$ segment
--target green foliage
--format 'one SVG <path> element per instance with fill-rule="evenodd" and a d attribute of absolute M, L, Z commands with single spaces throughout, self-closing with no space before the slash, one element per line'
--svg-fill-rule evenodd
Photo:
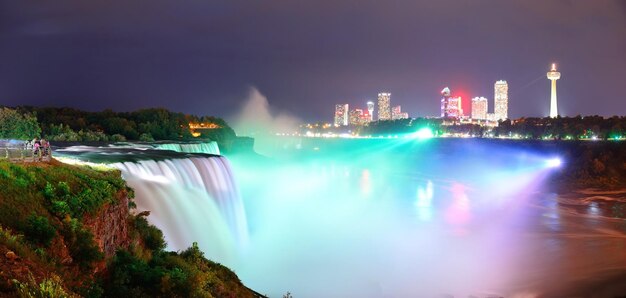
<path fill-rule="evenodd" d="M 220 142 L 227 141 L 235 137 L 235 133 L 223 119 L 205 116 L 201 117 L 172 112 L 161 108 L 140 110 L 129 113 L 119 113 L 108 110 L 100 112 L 88 112 L 66 108 L 49 108 L 19 107 L 18 110 L 25 113 L 35 113 L 45 136 L 53 141 L 113 141 L 136 140 L 146 141 L 163 140 L 182 140 L 193 139 L 189 127 L 189 123 L 214 123 L 220 126 L 220 129 L 207 131 L 203 138 L 210 138 Z"/>
<path fill-rule="evenodd" d="M 66 221 L 64 225 L 63 234 L 65 240 L 68 246 L 70 254 L 76 263 L 80 265 L 83 268 L 91 268 L 94 262 L 102 260 L 104 256 L 95 242 L 90 231 L 83 227 L 82 224 L 74 219 Z"/>
<path fill-rule="evenodd" d="M 145 142 L 150 142 L 154 141 L 154 139 L 150 133 L 142 133 L 139 138 L 140 141 Z"/>
<path fill-rule="evenodd" d="M 161 231 L 148 223 L 144 215 L 130 216 L 129 227 L 137 245 L 130 252 L 122 250 L 111 260 L 102 281 L 93 275 L 93 267 L 104 259 L 91 233 L 82 223 L 80 219 L 85 213 L 92 212 L 117 199 L 119 192 L 132 192 L 121 178 L 119 171 L 100 172 L 89 168 L 57 164 L 29 164 L 17 165 L 0 160 L 0 243 L 23 258 L 57 271 L 62 276 L 73 276 L 75 280 L 62 281 L 53 275 L 43 281 L 39 275 L 36 279 L 15 281 L 15 291 L 24 297 L 67 297 L 73 295 L 73 291 L 85 297 L 245 297 L 253 297 L 252 292 L 243 286 L 235 274 L 226 268 L 205 259 L 197 244 L 179 254 L 164 251 L 166 245 Z M 56 244 L 48 248 L 36 246 L 32 244 L 50 245 L 52 238 L 62 237 L 75 266 L 60 266 L 60 260 L 55 259 Z M 28 187 L 16 184 L 17 178 L 21 178 Z"/>
<path fill-rule="evenodd" d="M 179 253 L 164 251 L 165 242 L 160 231 L 148 223 L 145 218 L 146 214 L 141 214 L 132 218 L 134 229 L 140 236 L 146 248 L 150 250 L 149 257 L 142 257 L 127 251 L 118 251 L 109 268 L 110 275 L 103 285 L 106 295 L 113 297 L 121 296 L 132 297 L 255 297 L 251 291 L 242 285 L 240 281 L 234 273 L 223 266 L 207 260 L 196 243 L 186 250 Z"/>
<path fill-rule="evenodd" d="M 162 231 L 152 225 L 150 225 L 144 216 L 136 216 L 134 220 L 134 228 L 139 234 L 146 248 L 151 250 L 158 251 L 165 249 L 166 244 L 164 240 Z"/>
<path fill-rule="evenodd" d="M 39 216 L 33 213 L 28 217 L 24 231 L 28 239 L 34 242 L 42 245 L 49 246 L 52 240 L 56 234 L 56 229 L 49 221 L 47 217 Z"/>
<path fill-rule="evenodd" d="M 60 298 L 71 297 L 65 290 L 63 287 L 63 283 L 60 277 L 54 274 L 49 278 L 44 279 L 41 283 L 37 283 L 37 282 L 31 274 L 28 281 L 24 283 L 14 280 L 12 280 L 17 290 L 18 297 L 29 298 Z"/>
<path fill-rule="evenodd" d="M 29 140 L 41 134 L 41 129 L 37 121 L 37 118 L 30 113 L 21 113 L 16 110 L 7 108 L 2 108 L 0 111 L 0 139 L 12 139 Z"/>
<path fill-rule="evenodd" d="M 81 218 L 84 213 L 93 213 L 106 203 L 110 203 L 115 201 L 117 192 L 124 187 L 123 182 L 113 179 L 111 180 L 97 179 L 84 175 L 77 175 L 81 185 L 86 186 L 73 192 L 67 182 L 63 181 L 58 182 L 57 187 L 46 181 L 46 185 L 42 192 L 43 196 L 49 201 L 51 211 L 57 215 L 62 216 L 68 214 L 73 217 Z"/>

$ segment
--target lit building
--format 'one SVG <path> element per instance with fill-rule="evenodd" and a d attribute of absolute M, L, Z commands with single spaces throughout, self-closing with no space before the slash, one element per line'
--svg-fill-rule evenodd
<path fill-rule="evenodd" d="M 561 74 L 556 69 L 556 64 L 554 63 L 553 62 L 551 70 L 547 73 L 547 77 L 551 82 L 551 90 L 550 111 L 550 118 L 554 118 L 558 116 L 557 101 L 556 86 L 556 82 L 559 78 L 560 80 Z"/>
<path fill-rule="evenodd" d="M 363 114 L 361 116 L 360 122 L 363 126 L 364 125 L 372 121 L 372 116 L 368 110 L 364 110 Z"/>
<path fill-rule="evenodd" d="M 334 118 L 334 125 L 338 127 L 339 126 L 347 126 L 348 124 L 348 108 L 349 108 L 348 104 L 337 104 L 336 106 Z"/>
<path fill-rule="evenodd" d="M 369 122 L 373 121 L 374 113 L 374 109 L 375 105 L 372 101 L 368 101 L 367 104 L 367 108 L 368 114 L 370 117 L 371 118 L 367 121 Z"/>
<path fill-rule="evenodd" d="M 483 97 L 473 97 L 471 103 L 471 117 L 472 119 L 483 120 L 487 120 L 488 102 L 487 98 Z"/>
<path fill-rule="evenodd" d="M 361 109 L 354 109 L 349 111 L 349 124 L 352 125 L 361 125 L 362 123 L 363 110 Z"/>
<path fill-rule="evenodd" d="M 407 119 L 408 117 L 408 113 L 403 113 L 401 110 L 401 106 L 399 105 L 392 108 L 392 118 L 393 120 L 402 119 Z"/>
<path fill-rule="evenodd" d="M 488 121 L 496 122 L 498 119 L 496 117 L 495 113 L 487 113 L 486 118 L 487 122 Z"/>
<path fill-rule="evenodd" d="M 447 113 L 447 109 L 448 101 L 450 97 L 451 93 L 450 89 L 447 87 L 445 87 L 441 92 L 442 96 L 441 103 L 441 117 L 444 118 L 448 117 Z"/>
<path fill-rule="evenodd" d="M 507 82 L 503 80 L 498 80 L 494 85 L 494 113 L 497 120 L 503 120 L 508 119 L 508 86 Z"/>
<path fill-rule="evenodd" d="M 390 120 L 391 118 L 391 111 L 390 100 L 391 94 L 389 93 L 379 93 L 378 96 L 378 120 Z"/>
<path fill-rule="evenodd" d="M 462 97 L 455 97 L 451 96 L 451 92 L 449 88 L 445 87 L 441 92 L 442 96 L 441 103 L 441 117 L 446 118 L 459 118 L 463 116 L 462 103 Z"/>

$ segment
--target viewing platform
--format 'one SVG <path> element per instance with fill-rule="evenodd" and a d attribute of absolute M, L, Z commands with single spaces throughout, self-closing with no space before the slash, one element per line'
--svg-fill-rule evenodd
<path fill-rule="evenodd" d="M 45 155 L 42 147 L 36 154 L 33 146 L 27 146 L 27 142 L 16 140 L 0 140 L 0 160 L 7 160 L 11 162 L 49 162 L 51 159 L 51 148 L 49 153 Z"/>
<path fill-rule="evenodd" d="M 51 159 L 51 154 L 46 155 L 40 154 L 35 154 L 32 149 L 17 148 L 9 147 L 0 147 L 0 160 L 7 160 L 11 162 L 49 162 Z"/>

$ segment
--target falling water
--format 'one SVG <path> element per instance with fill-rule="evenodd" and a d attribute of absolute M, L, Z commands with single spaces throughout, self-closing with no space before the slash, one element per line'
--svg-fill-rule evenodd
<path fill-rule="evenodd" d="M 55 155 L 85 162 L 107 164 L 120 170 L 123 177 L 134 190 L 137 212 L 150 211 L 149 221 L 163 231 L 169 250 L 182 250 L 197 242 L 201 249 L 211 258 L 230 265 L 236 258 L 235 252 L 245 247 L 248 239 L 246 217 L 239 191 L 233 175 L 230 163 L 225 157 L 202 154 L 181 153 L 142 148 L 138 149 L 114 147 L 99 147 L 75 146 L 55 151 Z M 187 150 L 204 147 L 193 147 L 180 146 Z"/>
<path fill-rule="evenodd" d="M 220 151 L 217 143 L 213 141 L 209 142 L 197 143 L 173 143 L 155 144 L 154 147 L 158 149 L 164 150 L 168 150 L 177 152 L 192 153 L 203 153 L 207 154 L 220 155 Z"/>

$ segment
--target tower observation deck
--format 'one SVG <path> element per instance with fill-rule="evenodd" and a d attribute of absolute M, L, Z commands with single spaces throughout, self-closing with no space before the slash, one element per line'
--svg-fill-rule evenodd
<path fill-rule="evenodd" d="M 551 69 L 547 74 L 547 78 L 551 81 L 551 89 L 550 112 L 550 117 L 553 118 L 558 117 L 557 100 L 556 85 L 556 81 L 561 78 L 561 73 L 556 70 L 556 65 L 557 64 L 553 63 Z"/>

